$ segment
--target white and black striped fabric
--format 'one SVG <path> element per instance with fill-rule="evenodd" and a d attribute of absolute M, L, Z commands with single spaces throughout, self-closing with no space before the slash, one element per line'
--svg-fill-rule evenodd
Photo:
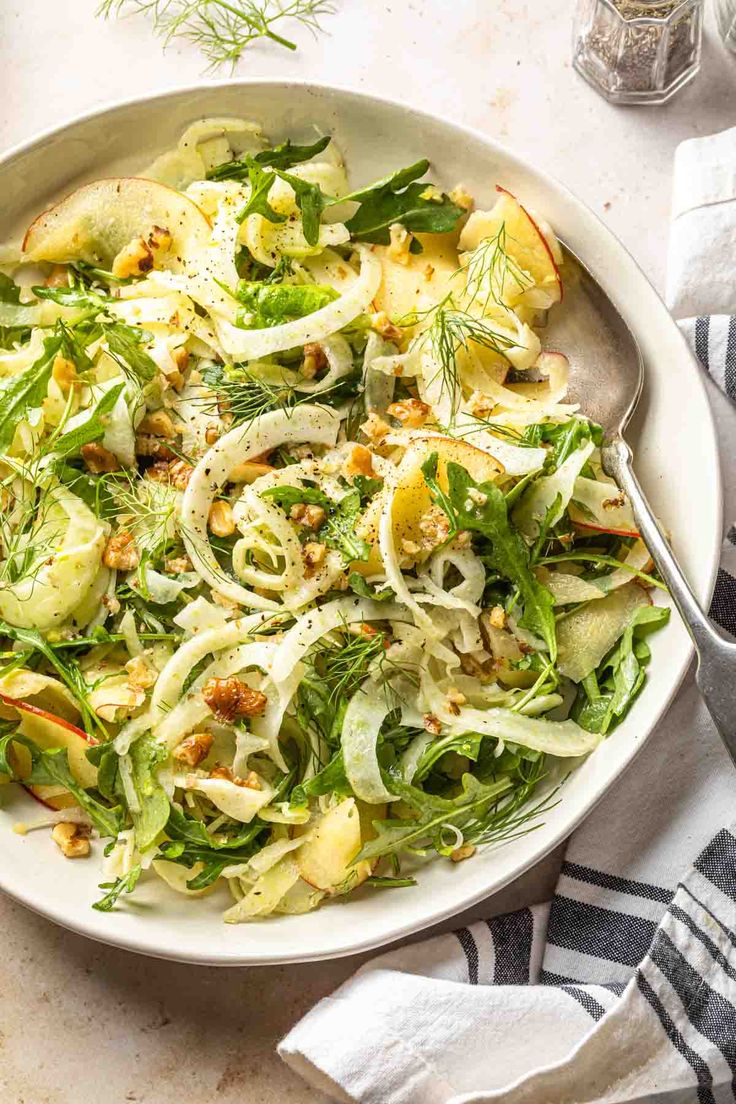
<path fill-rule="evenodd" d="M 690 678 L 630 770 L 569 841 L 553 901 L 489 920 L 381 956 L 360 970 L 334 994 L 319 1003 L 281 1042 L 280 1055 L 310 1082 L 337 1100 L 374 1104 L 612 1104 L 647 1101 L 653 1104 L 736 1104 L 736 774 Z M 668 299 L 701 365 L 716 386 L 709 386 L 722 447 L 727 519 L 736 519 L 736 412 L 724 396 L 736 403 L 736 129 L 723 135 L 682 143 L 676 158 L 674 215 L 670 249 Z M 728 527 L 711 614 L 724 629 L 736 635 L 736 529 Z"/>

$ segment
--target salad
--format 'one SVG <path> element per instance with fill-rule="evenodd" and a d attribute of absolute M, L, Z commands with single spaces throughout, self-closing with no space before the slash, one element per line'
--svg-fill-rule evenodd
<path fill-rule="evenodd" d="M 568 360 L 543 346 L 546 312 L 564 309 L 562 253 L 552 230 L 500 186 L 490 206 L 477 206 L 462 185 L 447 194 L 428 180 L 426 159 L 356 189 L 331 138 L 271 144 L 255 123 L 227 118 L 201 120 L 139 176 L 88 183 L 34 219 L 21 244 L 0 247 L 0 793 L 7 805 L 19 784 L 39 800 L 38 817 L 18 829 L 49 828 L 61 861 L 99 853 L 104 868 L 98 909 L 109 910 L 145 876 L 194 898 L 222 886 L 231 892 L 226 922 L 308 911 L 335 895 L 416 886 L 416 868 L 431 855 L 456 862 L 538 825 L 563 778 L 624 716 L 645 680 L 649 635 L 669 613 L 651 601 L 657 582 L 626 498 L 600 468 L 601 431 L 566 400 Z"/>

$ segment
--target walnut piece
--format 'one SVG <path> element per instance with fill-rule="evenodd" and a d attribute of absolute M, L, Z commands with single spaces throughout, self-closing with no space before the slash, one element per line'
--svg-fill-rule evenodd
<path fill-rule="evenodd" d="M 425 713 L 423 716 L 423 724 L 426 731 L 433 735 L 438 735 L 441 733 L 442 727 L 441 723 L 437 717 L 430 713 Z"/>
<path fill-rule="evenodd" d="M 261 781 L 255 771 L 249 771 L 245 778 L 233 775 L 231 768 L 217 763 L 214 768 L 210 772 L 209 777 L 223 779 L 243 788 L 248 788 L 254 790 L 262 790 Z"/>
<path fill-rule="evenodd" d="M 163 443 L 162 439 L 152 434 L 142 433 L 137 433 L 135 439 L 135 452 L 138 457 L 152 458 L 157 461 L 173 461 L 175 457 L 174 453 Z"/>
<path fill-rule="evenodd" d="M 53 265 L 51 272 L 44 282 L 46 287 L 54 288 L 69 287 L 68 270 L 68 265 Z"/>
<path fill-rule="evenodd" d="M 307 343 L 304 347 L 304 356 L 300 371 L 302 376 L 308 379 L 314 379 L 318 373 L 328 367 L 328 360 L 325 352 L 321 344 L 313 342 Z"/>
<path fill-rule="evenodd" d="M 72 387 L 79 382 L 75 363 L 59 354 L 55 357 L 52 368 L 52 377 L 59 387 L 63 394 L 68 394 Z"/>
<path fill-rule="evenodd" d="M 291 507 L 289 515 L 292 520 L 303 526 L 312 530 L 317 530 L 323 525 L 326 519 L 326 512 L 324 508 L 318 505 L 301 503 L 297 503 Z"/>
<path fill-rule="evenodd" d="M 359 475 L 371 478 L 374 474 L 372 459 L 372 455 L 368 448 L 362 445 L 357 444 L 352 447 L 345 469 L 346 473 L 350 478 Z"/>
<path fill-rule="evenodd" d="M 232 535 L 235 531 L 235 523 L 233 511 L 231 506 L 227 501 L 221 500 L 216 500 L 210 508 L 208 518 L 208 526 L 212 533 L 219 537 L 227 537 Z"/>
<path fill-rule="evenodd" d="M 409 398 L 390 404 L 387 408 L 387 413 L 398 420 L 404 428 L 413 429 L 423 427 L 430 413 L 430 406 L 417 398 Z"/>
<path fill-rule="evenodd" d="M 379 311 L 371 316 L 371 327 L 383 338 L 396 344 L 400 343 L 403 337 L 403 332 L 401 328 L 393 323 L 384 311 Z"/>
<path fill-rule="evenodd" d="M 468 212 L 472 211 L 474 204 L 474 197 L 469 193 L 464 185 L 460 183 L 453 188 L 449 194 L 449 198 L 455 205 Z"/>
<path fill-rule="evenodd" d="M 154 250 L 158 250 L 164 252 L 170 250 L 173 243 L 173 238 L 171 232 L 166 228 L 154 225 L 148 237 L 148 245 Z"/>
<path fill-rule="evenodd" d="M 451 853 L 450 857 L 453 862 L 459 862 L 471 857 L 475 854 L 476 849 L 474 845 L 468 843 L 457 848 Z"/>
<path fill-rule="evenodd" d="M 135 690 L 145 690 L 153 686 L 157 679 L 157 673 L 153 667 L 141 656 L 136 656 L 129 660 L 124 666 L 128 676 L 128 683 L 131 688 Z"/>
<path fill-rule="evenodd" d="M 152 250 L 144 238 L 138 237 L 130 242 L 117 254 L 112 263 L 111 269 L 113 276 L 119 279 L 124 279 L 142 275 L 153 268 L 154 260 Z"/>
<path fill-rule="evenodd" d="M 186 737 L 173 751 L 174 758 L 192 768 L 197 767 L 206 757 L 210 752 L 213 742 L 213 735 L 207 732 L 195 732 Z"/>
<path fill-rule="evenodd" d="M 146 414 L 138 427 L 139 433 L 147 434 L 171 440 L 177 436 L 177 431 L 169 414 L 164 409 L 160 409 Z"/>
<path fill-rule="evenodd" d="M 89 827 L 71 822 L 60 822 L 54 826 L 51 835 L 53 840 L 61 850 L 63 855 L 68 858 L 86 857 L 90 855 L 91 849 L 89 837 L 90 833 Z"/>
<path fill-rule="evenodd" d="M 107 473 L 121 470 L 121 465 L 116 455 L 96 442 L 83 444 L 80 451 L 86 467 L 93 474 Z"/>
<path fill-rule="evenodd" d="M 317 542 L 307 542 L 303 547 L 303 557 L 307 576 L 314 574 L 316 570 L 325 560 L 327 549 L 325 545 Z"/>
<path fill-rule="evenodd" d="M 140 564 L 140 553 L 137 548 L 133 534 L 126 530 L 121 531 L 109 538 L 102 557 L 103 563 L 106 567 L 123 571 L 133 570 Z"/>
<path fill-rule="evenodd" d="M 267 704 L 266 694 L 252 688 L 234 676 L 226 678 L 209 678 L 205 684 L 202 692 L 204 700 L 217 719 L 225 723 L 231 723 L 241 717 L 260 716 L 264 711 Z"/>

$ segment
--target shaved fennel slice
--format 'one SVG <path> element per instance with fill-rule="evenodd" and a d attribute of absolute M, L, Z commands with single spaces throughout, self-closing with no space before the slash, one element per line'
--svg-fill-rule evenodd
<path fill-rule="evenodd" d="M 634 582 L 629 582 L 606 596 L 576 610 L 560 620 L 557 626 L 558 654 L 558 665 L 561 673 L 578 683 L 596 669 L 604 657 L 620 638 L 637 609 L 642 606 L 652 604 L 649 595 Z"/>
<path fill-rule="evenodd" d="M 557 571 L 551 571 L 541 566 L 536 572 L 537 578 L 553 595 L 556 606 L 585 602 L 602 598 L 606 592 L 602 588 L 575 575 Z M 631 581 L 631 573 L 627 572 L 628 581 Z"/>
<path fill-rule="evenodd" d="M 526 716 L 500 707 L 483 710 L 461 707 L 459 715 L 454 716 L 445 710 L 441 718 L 448 728 L 457 733 L 479 732 L 501 740 L 510 742 L 557 757 L 576 757 L 589 754 L 603 739 L 602 734 L 587 732 L 572 720 L 554 721 Z"/>
<path fill-rule="evenodd" d="M 310 393 L 316 395 L 330 389 L 341 379 L 350 374 L 353 368 L 353 358 L 350 346 L 346 339 L 339 334 L 335 334 L 322 340 L 320 344 L 328 363 L 328 371 L 320 380 L 313 380 L 299 379 L 297 389 L 300 393 Z"/>
<path fill-rule="evenodd" d="M 363 359 L 363 382 L 366 410 L 369 414 L 373 412 L 383 414 L 393 398 L 395 387 L 395 376 L 381 371 L 376 367 L 376 361 L 380 358 L 397 354 L 396 347 L 379 336 L 375 331 L 371 331 L 368 336 Z"/>
<path fill-rule="evenodd" d="M 183 500 L 180 526 L 185 546 L 196 571 L 203 579 L 228 598 L 254 609 L 277 610 L 277 604 L 245 588 L 225 575 L 212 551 L 207 533 L 207 521 L 214 498 L 235 467 L 244 461 L 282 444 L 308 441 L 312 444 L 335 445 L 340 424 L 339 415 L 329 408 L 305 404 L 290 410 L 277 410 L 266 413 L 256 421 L 238 426 L 217 441 L 198 463 L 189 481 Z"/>
<path fill-rule="evenodd" d="M 525 536 L 532 539 L 536 537 L 550 510 L 558 499 L 549 521 L 549 525 L 553 526 L 560 520 L 572 497 L 576 480 L 595 447 L 593 441 L 589 440 L 577 448 L 551 475 L 540 478 L 523 494 L 513 513 L 513 521 Z"/>
<path fill-rule="evenodd" d="M 244 896 L 224 913 L 223 919 L 228 923 L 238 923 L 249 920 L 260 915 L 265 915 L 274 911 L 283 897 L 299 880 L 300 876 L 296 863 L 291 855 L 286 855 L 273 867 L 258 879 Z"/>
<path fill-rule="evenodd" d="M 383 782 L 377 756 L 377 741 L 383 721 L 393 707 L 387 687 L 369 678 L 358 690 L 349 702 L 344 718 L 341 735 L 341 744 L 346 775 L 356 797 L 370 804 L 380 804 L 398 799 L 387 790 Z"/>
<path fill-rule="evenodd" d="M 539 447 L 522 447 L 496 435 L 486 423 L 465 412 L 461 412 L 458 416 L 454 430 L 454 435 L 469 439 L 475 446 L 488 452 L 503 465 L 507 476 L 524 476 L 542 468 L 547 456 L 546 449 Z"/>
<path fill-rule="evenodd" d="M 223 778 L 211 778 L 189 775 L 186 779 L 185 789 L 201 793 L 206 797 L 222 812 L 233 819 L 243 823 L 250 823 L 262 807 L 268 804 L 274 794 L 273 788 L 264 780 L 260 780 L 261 788 L 257 790 L 242 786 Z"/>
<path fill-rule="evenodd" d="M 329 602 L 320 608 L 304 613 L 297 622 L 284 636 L 279 645 L 271 666 L 271 677 L 276 684 L 284 682 L 314 643 L 333 630 L 340 629 L 352 623 L 377 620 L 399 620 L 406 616 L 402 606 L 393 602 L 380 602 L 352 597 L 344 597 Z"/>
<path fill-rule="evenodd" d="M 447 608 L 463 609 L 471 614 L 479 617 L 481 611 L 479 605 L 485 586 L 485 568 L 479 558 L 469 549 L 453 549 L 445 548 L 433 553 L 423 570 L 418 571 L 418 576 L 428 593 L 436 603 Z M 445 572 L 448 566 L 454 567 L 462 577 L 462 581 L 454 587 L 448 588 L 444 581 Z"/>
<path fill-rule="evenodd" d="M 191 639 L 180 645 L 163 668 L 153 688 L 151 702 L 151 713 L 154 723 L 169 712 L 180 699 L 185 681 L 193 667 L 209 654 L 247 642 L 271 618 L 263 613 L 256 613 L 198 633 Z"/>
<path fill-rule="evenodd" d="M 218 332 L 224 351 L 236 361 L 260 359 L 284 350 L 296 348 L 311 342 L 320 342 L 333 335 L 347 325 L 368 308 L 380 284 L 382 273 L 381 263 L 368 246 L 357 245 L 357 250 L 361 258 L 361 270 L 358 279 L 344 294 L 324 307 L 302 318 L 268 328 L 248 330 L 238 328 L 227 322 L 218 322 Z"/>

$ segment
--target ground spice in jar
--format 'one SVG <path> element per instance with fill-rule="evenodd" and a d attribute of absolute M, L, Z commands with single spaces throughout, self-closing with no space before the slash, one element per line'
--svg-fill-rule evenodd
<path fill-rule="evenodd" d="M 587 77 L 615 98 L 624 98 L 626 93 L 665 93 L 698 65 L 702 16 L 702 0 L 658 0 L 648 3 L 637 0 L 588 0 L 586 20 L 580 22 L 581 34 L 576 47 L 576 65 Z"/>

